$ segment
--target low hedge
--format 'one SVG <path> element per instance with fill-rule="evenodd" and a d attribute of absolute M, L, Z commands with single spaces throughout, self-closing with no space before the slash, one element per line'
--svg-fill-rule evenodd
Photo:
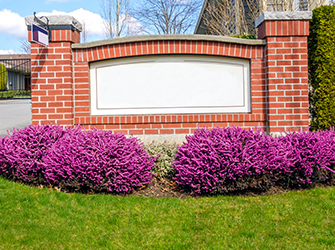
<path fill-rule="evenodd" d="M 10 99 L 14 97 L 26 97 L 31 96 L 31 91 L 29 90 L 7 90 L 5 91 L 0 91 L 0 99 Z"/>
<path fill-rule="evenodd" d="M 238 127 L 206 129 L 197 129 L 194 134 L 186 137 L 186 141 L 180 146 L 166 143 L 152 143 L 144 146 L 137 138 L 127 138 L 123 135 L 96 129 L 86 131 L 82 127 L 66 128 L 55 125 L 32 125 L 22 130 L 15 130 L 8 136 L 0 139 L 0 173 L 3 177 L 33 185 L 50 185 L 59 187 L 63 190 L 81 192 L 102 192 L 120 194 L 130 193 L 139 187 L 143 188 L 152 181 L 153 176 L 174 180 L 182 190 L 189 190 L 196 194 L 224 194 L 239 191 L 266 191 L 275 186 L 286 188 L 306 188 L 318 183 L 335 184 L 335 133 L 334 129 L 323 131 L 302 131 L 283 134 L 278 137 L 269 136 L 261 130 L 253 129 L 245 130 Z"/>
<path fill-rule="evenodd" d="M 229 128 L 199 129 L 193 135 L 185 137 L 187 141 L 178 149 L 173 165 L 177 172 L 174 178 L 179 185 L 189 188 L 197 194 L 216 194 L 247 190 L 249 189 L 265 191 L 274 186 L 280 186 L 286 188 L 308 187 L 314 184 L 334 180 L 335 174 L 335 133 L 334 129 L 326 131 L 310 132 L 297 132 L 287 133 L 277 137 L 270 136 L 259 130 L 246 130 L 236 127 Z"/>
<path fill-rule="evenodd" d="M 55 125 L 46 125 L 34 126 L 32 125 L 24 129 L 15 131 L 10 136 L 0 139 L 0 174 L 6 178 L 34 185 L 47 185 L 57 186 L 69 191 L 90 192 L 128 193 L 138 187 L 148 184 L 152 178 L 151 170 L 154 166 L 155 157 L 150 157 L 143 148 L 139 140 L 135 138 L 127 138 L 122 134 L 114 134 L 109 131 L 104 131 L 95 129 L 87 131 L 79 127 L 62 129 L 62 127 Z"/>
<path fill-rule="evenodd" d="M 10 99 L 14 97 L 15 93 L 15 91 L 11 90 L 8 90 L 4 91 L 0 91 L 0 99 Z"/>

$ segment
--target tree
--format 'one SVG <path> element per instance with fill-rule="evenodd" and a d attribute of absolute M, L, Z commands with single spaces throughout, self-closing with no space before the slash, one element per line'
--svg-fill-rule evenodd
<path fill-rule="evenodd" d="M 134 13 L 135 18 L 139 20 L 147 30 L 145 30 L 149 33 L 166 34 L 181 34 L 186 33 L 195 25 L 197 18 L 202 2 L 201 0 L 143 0 Z"/>
<path fill-rule="evenodd" d="M 27 38 L 20 38 L 19 40 L 18 38 L 20 45 L 20 49 L 19 47 L 20 52 L 22 52 L 26 54 L 30 54 L 31 50 L 31 45 Z"/>
<path fill-rule="evenodd" d="M 243 34 L 257 35 L 257 30 L 254 24 L 255 20 L 260 16 L 260 14 L 266 11 L 301 11 L 310 10 L 325 4 L 328 0 L 298 0 L 300 1 L 292 0 L 209 0 L 205 11 L 202 16 L 205 30 L 206 29 L 208 34 L 217 35 L 245 35 Z"/>
<path fill-rule="evenodd" d="M 101 15 L 104 20 L 104 24 L 105 34 L 107 38 L 121 37 L 122 36 L 127 35 L 127 22 L 130 18 L 129 12 L 130 4 L 129 0 L 101 0 Z"/>
<path fill-rule="evenodd" d="M 7 88 L 7 72 L 6 67 L 2 64 L 0 64 L 0 91 L 6 90 Z"/>
<path fill-rule="evenodd" d="M 81 42 L 88 42 L 90 35 L 90 31 L 87 25 L 86 24 L 85 20 L 82 20 L 81 22 L 82 26 L 82 30 L 80 34 L 81 38 Z"/>

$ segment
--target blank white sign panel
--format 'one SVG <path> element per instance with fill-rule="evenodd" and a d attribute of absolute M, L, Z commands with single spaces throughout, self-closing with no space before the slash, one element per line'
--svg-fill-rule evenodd
<path fill-rule="evenodd" d="M 210 56 L 163 55 L 159 56 L 148 56 L 117 59 L 95 62 L 90 64 L 91 93 L 91 115 L 119 115 L 142 114 L 171 114 L 194 113 L 215 113 L 250 112 L 250 91 L 249 60 Z"/>

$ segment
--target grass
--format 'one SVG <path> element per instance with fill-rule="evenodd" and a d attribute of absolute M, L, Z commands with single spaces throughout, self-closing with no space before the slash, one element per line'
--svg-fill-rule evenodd
<path fill-rule="evenodd" d="M 48 189 L 40 189 L 11 182 L 0 178 L 0 249 L 137 249 L 335 249 L 335 188 L 322 188 L 269 196 L 247 197 L 229 197 L 225 196 L 184 199 L 168 198 L 161 199 L 134 197 L 121 197 L 101 195 L 88 195 L 63 193 Z"/>

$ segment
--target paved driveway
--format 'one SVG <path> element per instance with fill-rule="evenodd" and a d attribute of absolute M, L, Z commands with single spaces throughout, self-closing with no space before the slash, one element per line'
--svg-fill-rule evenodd
<path fill-rule="evenodd" d="M 7 130 L 13 130 L 13 128 L 23 128 L 31 124 L 31 119 L 32 115 L 31 110 L 31 99 L 11 99 L 9 100 L 0 100 L 0 137 L 7 135 Z"/>

